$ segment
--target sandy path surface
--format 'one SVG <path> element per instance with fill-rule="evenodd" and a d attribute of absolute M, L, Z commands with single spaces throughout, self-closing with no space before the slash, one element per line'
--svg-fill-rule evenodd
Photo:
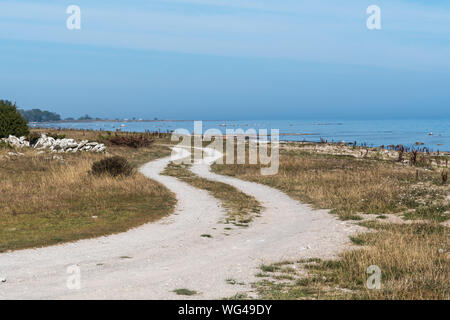
<path fill-rule="evenodd" d="M 0 278 L 4 276 L 8 280 L 0 285 L 0 299 L 177 299 L 182 298 L 213 299 L 228 297 L 240 292 L 249 292 L 260 264 L 307 257 L 331 257 L 348 245 L 348 235 L 358 229 L 352 223 L 339 221 L 325 211 L 314 211 L 276 190 L 257 184 L 212 174 L 207 163 L 193 165 L 192 170 L 203 177 L 228 183 L 255 197 L 265 207 L 261 217 L 255 219 L 248 228 L 223 229 L 230 226 L 219 223 L 226 214 L 219 202 L 205 191 L 196 189 L 172 177 L 160 175 L 171 159 L 166 158 L 151 162 L 140 169 L 146 176 L 162 183 L 175 193 L 178 201 L 174 214 L 155 223 L 142 226 L 120 234 L 44 248 L 24 250 L 0 254 Z M 67 284 L 68 277 L 67 268 L 74 265 L 80 268 L 81 289 L 68 289 Z M 194 296 L 179 296 L 171 291 L 179 288 L 187 288 L 199 292 Z M 233 279 L 246 285 L 229 285 L 225 279 Z M 179 157 L 186 157 L 186 151 L 179 150 Z M 208 151 L 212 159 L 218 155 Z M 213 238 L 201 237 L 207 233 Z"/>

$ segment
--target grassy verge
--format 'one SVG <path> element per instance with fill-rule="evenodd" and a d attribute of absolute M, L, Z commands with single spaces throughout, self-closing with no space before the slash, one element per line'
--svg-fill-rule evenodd
<path fill-rule="evenodd" d="M 171 192 L 157 182 L 147 179 L 138 172 L 128 177 L 92 176 L 89 172 L 93 163 L 106 155 L 89 153 L 64 154 L 38 153 L 32 149 L 17 150 L 24 155 L 10 155 L 11 148 L 0 148 L 0 195 L 0 252 L 4 251 L 49 245 L 121 232 L 148 222 L 154 221 L 170 213 L 173 209 L 176 200 Z M 136 167 L 148 161 L 169 154 L 169 149 L 158 144 L 158 142 L 165 143 L 165 139 L 159 139 L 149 148 L 108 147 L 108 155 L 120 155 L 125 157 Z M 96 140 L 97 133 L 88 131 L 57 131 L 58 134 L 63 134 L 70 138 Z"/>
<path fill-rule="evenodd" d="M 215 182 L 199 177 L 191 172 L 186 165 L 178 165 L 170 163 L 164 172 L 164 174 L 175 177 L 197 188 L 206 190 L 222 202 L 223 206 L 228 211 L 228 216 L 225 223 L 231 223 L 237 226 L 247 226 L 255 216 L 259 214 L 261 208 L 257 200 L 252 197 L 241 192 L 230 185 L 219 182 Z"/>
<path fill-rule="evenodd" d="M 265 272 L 260 274 L 264 279 L 255 285 L 261 298 L 270 299 L 444 299 L 450 299 L 450 281 L 448 277 L 450 270 L 450 263 L 448 253 L 448 230 L 443 226 L 436 224 L 416 224 L 400 225 L 371 222 L 368 226 L 379 232 L 360 234 L 356 239 L 362 247 L 355 250 L 344 252 L 338 260 L 323 261 L 319 259 L 311 259 L 260 267 Z M 372 265 L 377 265 L 381 271 L 381 289 L 368 289 L 366 283 L 368 279 L 367 268 Z"/>
<path fill-rule="evenodd" d="M 260 176 L 260 165 L 213 165 L 213 169 L 216 173 L 235 176 L 241 179 L 262 183 L 281 190 L 298 200 L 311 204 L 317 208 L 329 209 L 344 219 L 358 219 L 358 214 L 380 214 L 406 212 L 420 208 L 427 210 L 430 206 L 437 205 L 447 206 L 445 199 L 449 192 L 449 185 L 441 185 L 441 172 L 407 166 L 400 165 L 394 161 L 386 161 L 373 158 L 356 158 L 352 156 L 331 155 L 306 152 L 301 149 L 295 150 L 281 150 L 280 151 L 280 166 L 278 174 L 271 176 Z M 449 219 L 448 207 L 442 213 L 441 219 Z"/>
<path fill-rule="evenodd" d="M 273 176 L 260 176 L 260 166 L 240 165 L 213 165 L 215 172 L 265 184 L 280 189 L 298 200 L 309 203 L 316 207 L 329 209 L 343 219 L 360 219 L 366 214 L 375 214 L 381 217 L 388 213 L 395 214 L 402 218 L 400 224 L 389 223 L 388 219 L 361 223 L 372 231 L 351 237 L 352 242 L 360 247 L 354 250 L 343 252 L 337 260 L 327 261 L 316 259 L 280 263 L 262 267 L 258 275 L 261 279 L 255 286 L 261 298 L 268 299 L 450 299 L 450 283 L 448 275 L 450 270 L 448 228 L 440 223 L 449 219 L 450 186 L 441 180 L 441 168 L 422 167 L 400 164 L 395 160 L 369 156 L 361 150 L 361 157 L 322 153 L 290 145 L 280 150 L 280 169 L 278 174 Z M 381 290 L 371 290 L 366 287 L 367 267 L 377 265 L 381 271 Z M 406 220 L 417 220 L 410 223 Z"/>

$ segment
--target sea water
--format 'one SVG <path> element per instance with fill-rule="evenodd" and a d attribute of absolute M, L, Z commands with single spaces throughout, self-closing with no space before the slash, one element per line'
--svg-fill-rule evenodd
<path fill-rule="evenodd" d="M 341 142 L 363 144 L 376 147 L 401 144 L 406 147 L 413 147 L 419 142 L 424 144 L 419 147 L 426 147 L 433 151 L 450 151 L 450 119 L 409 119 L 407 120 L 336 120 L 330 121 L 316 120 L 263 120 L 203 121 L 203 130 L 214 128 L 218 129 L 225 133 L 226 129 L 241 129 L 245 130 L 252 129 L 279 129 L 280 133 L 280 140 L 291 141 L 309 141 L 318 142 L 322 139 L 332 142 Z M 31 124 L 33 126 L 52 128 L 85 129 L 111 131 L 119 130 L 133 132 L 157 131 L 166 132 L 182 128 L 192 132 L 194 128 L 194 121 L 161 121 L 97 121 L 75 122 L 62 122 Z"/>

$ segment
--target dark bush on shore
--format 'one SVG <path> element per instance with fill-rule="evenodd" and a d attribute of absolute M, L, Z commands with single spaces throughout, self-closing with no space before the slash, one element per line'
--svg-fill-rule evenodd
<path fill-rule="evenodd" d="M 114 145 L 132 147 L 132 148 L 149 147 L 154 141 L 154 139 L 153 139 L 147 135 L 114 135 L 116 136 L 112 136 L 108 139 L 110 143 Z"/>
<path fill-rule="evenodd" d="M 55 139 L 65 139 L 66 137 L 66 135 L 64 134 L 50 133 L 46 135 Z"/>
<path fill-rule="evenodd" d="M 29 129 L 26 121 L 19 112 L 16 107 L 16 105 L 8 101 L 0 100 L 0 138 L 7 138 L 10 134 L 18 137 L 25 136 L 29 133 Z"/>
<path fill-rule="evenodd" d="M 31 132 L 27 137 L 27 139 L 30 143 L 30 145 L 34 146 L 40 138 L 41 136 L 40 134 L 35 132 Z"/>
<path fill-rule="evenodd" d="M 97 176 L 108 174 L 114 177 L 121 176 L 129 176 L 133 174 L 133 168 L 125 158 L 119 156 L 109 157 L 93 163 L 91 173 Z"/>

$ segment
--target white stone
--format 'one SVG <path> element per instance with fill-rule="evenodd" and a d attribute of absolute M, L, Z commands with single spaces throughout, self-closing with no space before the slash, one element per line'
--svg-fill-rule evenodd
<path fill-rule="evenodd" d="M 106 146 L 104 144 L 96 142 L 88 142 L 88 140 L 82 140 L 80 143 L 73 139 L 55 139 L 51 137 L 47 137 L 45 134 L 41 134 L 41 137 L 37 141 L 33 147 L 34 148 L 39 150 L 43 150 L 48 149 L 52 152 L 73 152 L 73 153 L 81 151 L 102 152 L 106 150 Z M 7 138 L 0 139 L 0 141 L 3 141 L 8 144 L 15 147 L 30 147 L 30 142 L 26 140 L 26 137 L 22 137 L 18 138 L 11 135 Z"/>

